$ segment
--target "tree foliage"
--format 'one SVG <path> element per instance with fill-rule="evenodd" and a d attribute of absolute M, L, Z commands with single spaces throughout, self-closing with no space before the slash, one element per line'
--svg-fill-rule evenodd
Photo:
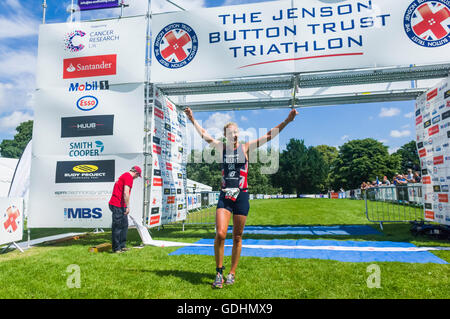
<path fill-rule="evenodd" d="M 284 193 L 310 194 L 320 192 L 327 175 L 327 170 L 326 163 L 321 153 L 315 147 L 306 147 L 303 140 L 294 139 L 290 139 L 284 151 L 280 155 L 280 168 L 278 173 L 273 176 L 273 181 L 275 185 L 282 188 Z"/>
<path fill-rule="evenodd" d="M 0 144 L 0 151 L 2 157 L 13 158 L 20 158 L 25 148 L 32 137 L 33 121 L 29 120 L 30 121 L 22 122 L 16 129 L 17 133 L 12 140 L 4 139 Z"/>
<path fill-rule="evenodd" d="M 374 181 L 377 176 L 380 180 L 385 175 L 391 179 L 396 172 L 400 169 L 400 158 L 397 154 L 389 155 L 388 151 L 388 147 L 383 145 L 382 143 L 371 138 L 349 141 L 342 145 L 339 150 L 339 155 L 333 164 L 334 168 L 332 173 L 333 179 L 332 184 L 335 189 L 343 188 L 348 189 L 358 188 L 363 181 Z"/>
<path fill-rule="evenodd" d="M 405 144 L 398 150 L 394 154 L 399 156 L 401 159 L 400 165 L 400 169 L 401 173 L 406 173 L 409 168 L 413 169 L 414 170 L 419 170 L 420 168 L 420 163 L 419 156 L 417 151 L 416 144 L 414 140 L 413 140 L 408 143 Z"/>

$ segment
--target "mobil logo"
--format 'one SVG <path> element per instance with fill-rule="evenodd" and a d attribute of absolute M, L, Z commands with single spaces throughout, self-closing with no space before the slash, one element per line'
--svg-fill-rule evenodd
<path fill-rule="evenodd" d="M 79 92 L 90 91 L 105 90 L 109 90 L 109 81 L 94 81 L 90 82 L 86 82 L 82 83 L 76 82 L 70 83 L 69 88 L 69 92 Z"/>
<path fill-rule="evenodd" d="M 64 208 L 64 218 L 68 220 L 71 219 L 100 219 L 102 216 L 102 209 L 100 208 Z"/>
<path fill-rule="evenodd" d="M 78 99 L 76 103 L 77 108 L 82 111 L 89 111 L 94 109 L 98 106 L 98 102 L 99 103 L 97 98 L 91 95 L 86 95 L 88 96 L 84 96 Z"/>
<path fill-rule="evenodd" d="M 117 54 L 112 54 L 110 55 L 103 55 L 83 57 L 64 59 L 63 62 L 63 79 L 79 78 L 112 75 L 116 75 L 117 61 Z"/>

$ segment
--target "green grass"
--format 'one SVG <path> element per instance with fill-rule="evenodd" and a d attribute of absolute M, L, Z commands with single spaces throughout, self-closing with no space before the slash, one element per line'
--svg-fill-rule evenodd
<path fill-rule="evenodd" d="M 22 252 L 12 251 L 0 256 L 0 298 L 178 298 L 182 299 L 199 298 L 259 298 L 289 299 L 296 298 L 450 298 L 450 265 L 385 262 L 376 263 L 381 269 L 381 288 L 368 288 L 366 282 L 369 275 L 366 268 L 372 263 L 352 263 L 313 259 L 241 257 L 234 286 L 218 290 L 211 289 L 210 284 L 214 278 L 215 261 L 213 257 L 196 255 L 168 256 L 175 248 L 145 247 L 141 249 L 133 249 L 125 254 L 97 253 L 88 253 L 88 247 L 110 241 L 111 232 L 93 234 L 76 241 L 51 245 L 42 245 Z M 247 225 L 323 225 L 370 224 L 364 216 L 364 201 L 317 199 L 274 199 L 252 201 Z M 410 242 L 420 246 L 440 245 L 450 246 L 449 242 L 423 237 L 414 237 L 409 233 L 410 224 L 384 224 L 383 235 L 357 236 L 280 236 L 244 235 L 244 238 L 316 239 L 398 241 Z M 184 233 L 179 225 L 170 225 L 159 231 L 151 230 L 153 239 L 195 242 L 201 238 L 214 238 L 214 226 L 186 225 Z M 81 272 L 81 288 L 67 288 L 66 281 L 69 275 L 66 270 L 70 264 L 79 265 Z M 77 230 L 61 230 L 33 229 L 31 233 L 33 238 Z M 130 247 L 140 245 L 140 239 L 135 230 L 129 230 L 128 242 Z M 441 251 L 434 254 L 450 263 L 450 251 Z M 231 257 L 225 256 L 225 264 L 229 270 Z"/>

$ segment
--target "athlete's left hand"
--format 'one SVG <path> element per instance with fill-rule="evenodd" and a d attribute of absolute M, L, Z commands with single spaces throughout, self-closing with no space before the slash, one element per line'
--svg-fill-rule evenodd
<path fill-rule="evenodd" d="M 298 114 L 298 112 L 294 107 L 290 112 L 287 118 L 288 122 L 289 122 L 293 121 Z"/>

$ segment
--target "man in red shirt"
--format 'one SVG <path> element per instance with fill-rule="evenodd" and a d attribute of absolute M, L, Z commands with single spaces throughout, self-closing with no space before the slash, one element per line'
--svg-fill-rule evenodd
<path fill-rule="evenodd" d="M 130 194 L 133 184 L 133 180 L 138 177 L 141 177 L 141 168 L 138 166 L 133 166 L 130 171 L 121 175 L 114 185 L 113 192 L 109 203 L 109 207 L 112 212 L 112 247 L 113 253 L 119 253 L 127 250 L 126 247 L 126 242 L 128 226 L 128 215 L 130 211 L 129 204 Z"/>

